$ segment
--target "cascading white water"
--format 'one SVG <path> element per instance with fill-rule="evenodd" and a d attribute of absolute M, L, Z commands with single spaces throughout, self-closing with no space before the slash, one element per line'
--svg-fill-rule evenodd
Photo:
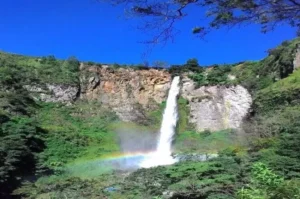
<path fill-rule="evenodd" d="M 176 126 L 178 118 L 177 101 L 177 97 L 179 93 L 180 88 L 179 87 L 179 83 L 180 79 L 178 75 L 173 79 L 172 84 L 169 93 L 166 106 L 163 117 L 163 119 L 160 131 L 160 137 L 158 142 L 157 151 L 160 155 L 167 156 L 171 156 L 171 147 Z"/>
<path fill-rule="evenodd" d="M 180 88 L 179 86 L 180 78 L 181 77 L 178 76 L 174 77 L 169 92 L 166 107 L 164 111 L 162 124 L 161 127 L 160 132 L 160 136 L 157 144 L 157 148 L 156 151 L 143 161 L 140 165 L 142 167 L 147 168 L 160 165 L 167 165 L 175 163 L 177 160 L 172 157 L 171 154 L 172 153 L 171 148 L 172 143 L 178 118 L 177 101 L 177 97 L 179 93 Z"/>

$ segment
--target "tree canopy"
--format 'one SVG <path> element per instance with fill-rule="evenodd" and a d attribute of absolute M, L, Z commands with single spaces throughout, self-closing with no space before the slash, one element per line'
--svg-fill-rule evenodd
<path fill-rule="evenodd" d="M 186 17 L 189 13 L 186 7 L 193 6 L 199 7 L 199 20 L 202 14 L 207 18 L 209 22 L 193 28 L 192 32 L 200 36 L 204 36 L 212 30 L 221 28 L 222 27 L 230 27 L 251 24 L 260 24 L 262 33 L 265 33 L 272 30 L 281 24 L 287 24 L 300 30 L 300 0 L 98 0 L 101 1 L 107 1 L 116 5 L 124 5 L 126 8 L 126 12 L 133 16 L 143 18 L 143 22 L 138 28 L 145 31 L 153 33 L 153 37 L 145 43 L 154 43 L 165 42 L 173 39 L 178 30 L 176 30 L 175 25 L 176 22 Z"/>

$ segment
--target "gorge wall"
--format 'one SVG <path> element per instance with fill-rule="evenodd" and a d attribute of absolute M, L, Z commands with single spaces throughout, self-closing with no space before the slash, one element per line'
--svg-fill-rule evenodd
<path fill-rule="evenodd" d="M 139 122 L 147 119 L 146 112 L 157 109 L 159 104 L 167 99 L 167 95 L 171 82 L 171 74 L 164 70 L 148 69 L 150 70 L 135 70 L 131 68 L 124 68 L 114 69 L 107 66 L 98 67 L 96 66 L 87 66 L 81 65 L 80 86 L 76 87 L 59 85 L 45 85 L 44 87 L 30 86 L 25 87 L 36 95 L 34 98 L 49 102 L 60 102 L 70 104 L 78 98 L 90 101 L 96 100 L 104 106 L 113 110 L 119 117 L 122 121 L 132 121 Z M 189 122 L 195 125 L 196 129 L 200 131 L 207 129 L 215 131 L 217 130 L 231 128 L 239 128 L 243 119 L 248 112 L 251 106 L 252 100 L 251 96 L 247 90 L 241 86 L 232 86 L 228 87 L 222 86 L 203 86 L 197 89 L 195 84 L 186 74 L 181 77 L 181 96 L 187 100 L 190 112 L 189 117 Z"/>
<path fill-rule="evenodd" d="M 81 75 L 81 99 L 96 100 L 115 111 L 121 120 L 126 121 L 141 121 L 147 118 L 144 112 L 156 109 L 158 105 L 167 98 L 167 93 L 170 87 L 171 79 L 171 75 L 165 71 L 151 69 L 149 70 L 137 70 L 120 68 L 116 70 L 108 67 L 87 67 Z"/>
<path fill-rule="evenodd" d="M 243 87 L 238 85 L 226 87 L 227 86 L 203 86 L 199 88 L 196 88 L 196 84 L 186 76 L 182 80 L 182 90 L 181 95 L 189 101 L 190 115 L 189 122 L 195 125 L 197 130 L 200 131 L 206 130 L 206 129 L 214 131 L 231 128 L 236 129 L 240 128 L 243 119 L 249 111 L 252 103 L 252 98 L 248 91 Z"/>

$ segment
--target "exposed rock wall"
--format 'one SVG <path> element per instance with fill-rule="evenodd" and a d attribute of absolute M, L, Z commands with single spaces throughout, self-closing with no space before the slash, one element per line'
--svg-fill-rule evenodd
<path fill-rule="evenodd" d="M 75 101 L 79 92 L 79 88 L 75 86 L 69 86 L 57 84 L 47 84 L 45 85 L 25 85 L 24 88 L 25 88 L 32 93 L 32 94 L 35 99 L 47 102 L 58 102 L 62 103 L 69 104 Z"/>
<path fill-rule="evenodd" d="M 300 46 L 298 43 L 297 47 L 294 59 L 293 61 L 294 71 L 299 68 L 300 68 Z"/>
<path fill-rule="evenodd" d="M 189 122 L 195 124 L 198 131 L 202 131 L 208 129 L 214 131 L 231 128 L 237 129 L 240 128 L 243 119 L 246 115 L 251 107 L 252 101 L 251 96 L 247 90 L 241 86 L 232 86 L 228 87 L 222 86 L 204 86 L 197 89 L 195 88 L 195 84 L 192 80 L 187 77 L 183 78 L 182 95 L 185 98 L 189 101 L 190 111 L 190 115 Z"/>
<path fill-rule="evenodd" d="M 104 105 L 112 108 L 123 121 L 136 121 L 145 119 L 145 111 L 157 108 L 157 105 L 167 98 L 167 94 L 171 81 L 171 75 L 165 71 L 152 69 L 148 70 L 138 70 L 119 68 L 121 69 L 112 69 L 108 67 L 89 67 L 82 73 L 81 80 L 81 96 L 83 99 L 94 100 L 98 100 Z"/>
<path fill-rule="evenodd" d="M 46 84 L 42 86 L 31 85 L 23 86 L 30 91 L 35 98 L 47 102 L 57 102 L 70 104 L 76 100 L 78 96 L 89 101 L 96 100 L 102 103 L 102 105 L 112 109 L 119 117 L 122 121 L 143 121 L 146 117 L 145 113 L 150 110 L 155 110 L 162 101 L 166 100 L 171 81 L 171 76 L 167 71 L 151 69 L 147 70 L 135 70 L 131 68 L 125 68 L 113 69 L 109 67 L 105 67 L 89 66 L 90 67 L 81 66 L 80 87 L 50 84 Z M 243 119 L 249 111 L 252 101 L 251 97 L 247 90 L 241 86 L 233 86 L 229 87 L 221 86 L 207 86 L 196 88 L 194 82 L 185 75 L 182 81 L 181 95 L 189 101 L 190 114 L 189 118 L 189 122 L 195 125 L 198 131 L 206 129 L 215 130 L 230 128 L 240 128 Z"/>

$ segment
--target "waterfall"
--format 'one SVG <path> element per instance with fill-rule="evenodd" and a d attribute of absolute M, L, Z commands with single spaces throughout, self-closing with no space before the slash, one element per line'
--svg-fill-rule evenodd
<path fill-rule="evenodd" d="M 179 86 L 180 78 L 181 77 L 177 76 L 173 78 L 173 79 L 170 90 L 169 89 L 168 97 L 165 110 L 164 111 L 163 118 L 161 126 L 159 139 L 158 141 L 156 150 L 152 155 L 142 162 L 140 166 L 146 168 L 161 165 L 167 165 L 175 163 L 177 160 L 172 157 L 171 154 L 172 153 L 171 149 L 174 133 L 175 135 L 175 130 L 178 118 L 177 101 L 177 97 L 179 93 L 180 88 Z"/>
<path fill-rule="evenodd" d="M 177 76 L 173 78 L 172 84 L 169 93 L 165 110 L 163 116 L 162 124 L 161 126 L 160 133 L 160 137 L 158 143 L 157 149 L 157 153 L 158 153 L 165 156 L 171 156 L 171 147 L 173 139 L 174 133 L 175 135 L 175 130 L 178 118 L 177 101 L 177 96 L 179 93 L 179 80 L 180 80 L 178 76 Z"/>

